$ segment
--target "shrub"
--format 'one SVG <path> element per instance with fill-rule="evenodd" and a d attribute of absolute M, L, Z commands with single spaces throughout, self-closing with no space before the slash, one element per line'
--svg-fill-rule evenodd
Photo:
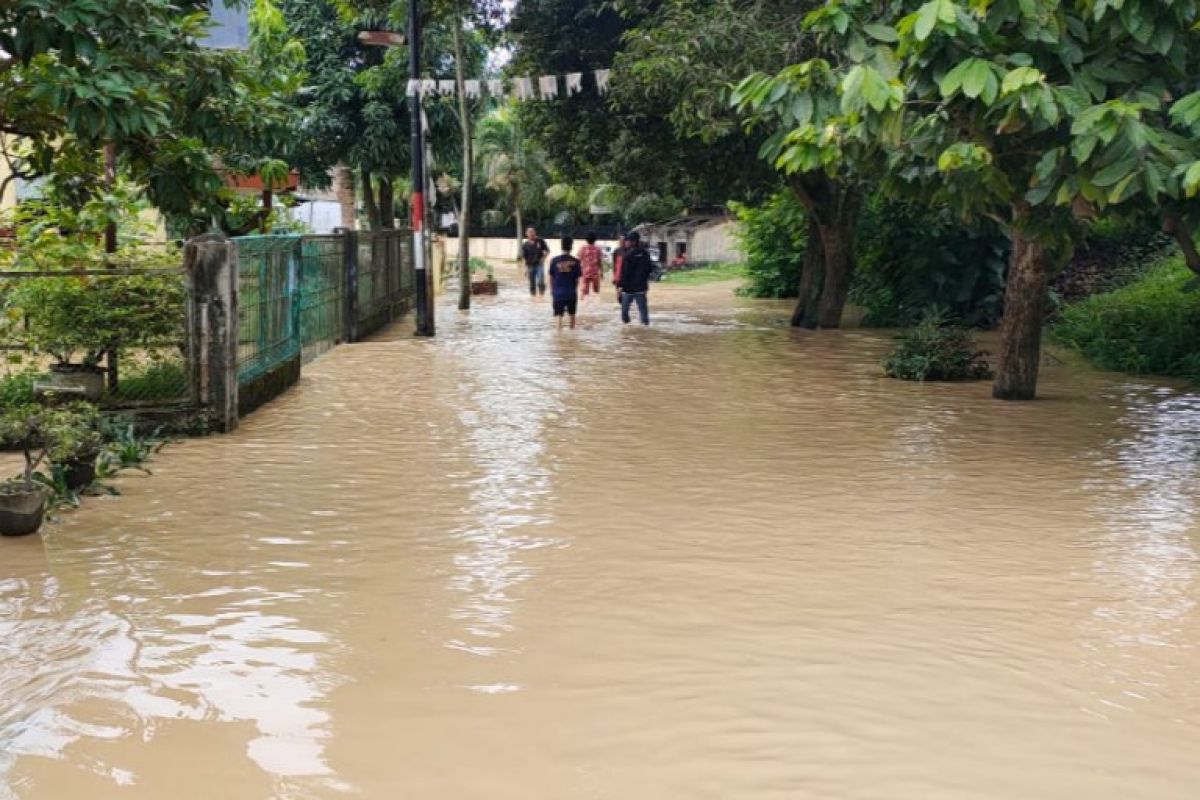
<path fill-rule="evenodd" d="M 34 398 L 33 389 L 38 373 L 34 370 L 24 370 L 7 374 L 0 377 L 0 410 L 6 409 L 33 402 Z"/>
<path fill-rule="evenodd" d="M 748 280 L 740 292 L 746 296 L 779 298 L 797 296 L 800 266 L 804 258 L 806 243 L 805 210 L 790 191 L 780 191 L 770 197 L 763 205 L 756 207 L 735 203 L 730 204 L 740 223 L 735 234 L 745 255 L 745 269 Z"/>
<path fill-rule="evenodd" d="M 947 381 L 988 379 L 992 374 L 984 352 L 976 348 L 969 332 L 964 328 L 947 324 L 945 312 L 931 311 L 925 313 L 919 323 L 902 337 L 897 348 L 883 360 L 884 371 L 889 377 L 914 381 Z"/>
<path fill-rule="evenodd" d="M 1094 295 L 1066 308 L 1050 332 L 1053 340 L 1076 349 L 1099 367 L 1134 373 L 1179 376 L 1200 380 L 1200 292 L 1194 291 L 1194 277 L 1178 256 L 1162 262 L 1137 281 L 1111 292 Z"/>
<path fill-rule="evenodd" d="M 924 309 L 931 307 L 945 308 L 968 327 L 991 326 L 1001 314 L 1009 249 L 1007 238 L 992 224 L 966 225 L 946 211 L 912 204 L 874 199 L 868 204 L 860 223 L 857 241 L 858 265 L 849 301 L 866 309 L 862 324 L 873 327 L 910 326 L 919 320 Z"/>

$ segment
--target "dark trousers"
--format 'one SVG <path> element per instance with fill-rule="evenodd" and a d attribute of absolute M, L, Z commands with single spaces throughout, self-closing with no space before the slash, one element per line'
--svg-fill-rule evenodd
<path fill-rule="evenodd" d="M 527 270 L 531 296 L 541 295 L 545 293 L 546 288 L 544 268 L 541 263 L 531 266 L 527 266 Z"/>
<path fill-rule="evenodd" d="M 630 308 L 631 304 L 636 303 L 641 324 L 648 325 L 649 321 L 647 292 L 623 292 L 621 295 L 621 316 L 624 323 L 628 323 L 631 321 L 630 314 Z"/>

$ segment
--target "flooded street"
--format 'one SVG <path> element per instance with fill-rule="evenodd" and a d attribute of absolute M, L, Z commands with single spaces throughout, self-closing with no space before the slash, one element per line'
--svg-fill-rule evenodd
<path fill-rule="evenodd" d="M 728 285 L 654 288 L 651 329 L 620 327 L 611 293 L 583 308 L 580 331 L 554 332 L 547 301 L 532 305 L 513 281 L 465 317 L 443 303 L 436 341 L 413 340 L 408 321 L 374 342 L 340 347 L 306 367 L 301 385 L 245 420 L 238 433 L 173 444 L 152 465 L 154 476 L 122 479 L 123 497 L 93 500 L 37 537 L 0 542 L 0 799 L 92 798 L 418 798 L 422 800 L 635 800 L 1195 798 L 1200 790 L 1200 529 L 1200 396 L 1057 362 L 1047 368 L 1039 403 L 992 402 L 987 384 L 917 386 L 879 377 L 887 333 L 851 330 L 817 334 L 787 330 L 788 305 L 735 300 Z"/>

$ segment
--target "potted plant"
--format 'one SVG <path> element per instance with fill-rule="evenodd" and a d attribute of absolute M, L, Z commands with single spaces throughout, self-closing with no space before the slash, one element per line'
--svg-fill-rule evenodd
<path fill-rule="evenodd" d="M 50 461 L 61 473 L 66 487 L 69 491 L 77 492 L 92 484 L 96 477 L 96 464 L 104 441 L 99 429 L 99 412 L 95 406 L 82 402 L 74 402 L 64 406 L 48 408 L 41 413 L 40 428 L 43 443 Z"/>
<path fill-rule="evenodd" d="M 35 533 L 42 524 L 50 491 L 35 480 L 36 468 L 47 457 L 46 449 L 41 444 L 41 408 L 31 404 L 14 407 L 0 416 L 0 438 L 20 445 L 24 453 L 25 465 L 22 475 L 8 481 L 0 482 L 0 536 L 21 536 Z"/>
<path fill-rule="evenodd" d="M 105 359 L 128 350 L 143 350 L 182 339 L 183 282 L 177 276 L 147 269 L 177 265 L 177 255 L 166 249 L 143 247 L 136 203 L 118 191 L 116 196 L 88 202 L 82 210 L 73 210 L 56 203 L 29 200 L 15 212 L 13 245 L 0 251 L 0 270 L 40 273 L 14 282 L 0 297 L 0 310 L 11 331 L 38 364 L 51 357 L 49 371 L 34 387 L 35 394 L 50 392 L 96 401 L 105 390 Z M 121 236 L 117 252 L 105 252 L 102 233 L 116 215 Z M 111 275 L 105 273 L 118 266 L 122 270 Z"/>
<path fill-rule="evenodd" d="M 469 265 L 472 273 L 471 289 L 472 295 L 496 295 L 498 291 L 498 285 L 495 279 L 492 265 L 483 259 L 471 257 Z"/>

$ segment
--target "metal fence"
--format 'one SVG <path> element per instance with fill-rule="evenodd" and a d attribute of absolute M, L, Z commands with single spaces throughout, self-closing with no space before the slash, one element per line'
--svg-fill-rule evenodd
<path fill-rule="evenodd" d="M 410 232 L 397 230 L 313 236 L 198 237 L 179 250 L 164 251 L 160 262 L 179 266 L 152 269 L 127 267 L 38 270 L 30 268 L 0 272 L 0 408 L 34 400 L 35 384 L 60 386 L 62 394 L 98 393 L 100 406 L 110 409 L 161 409 L 183 417 L 196 412 L 224 430 L 236 426 L 237 416 L 283 391 L 299 377 L 301 364 L 342 342 L 359 340 L 411 309 L 415 287 Z"/>
<path fill-rule="evenodd" d="M 346 236 L 339 235 L 307 236 L 301 238 L 299 319 L 303 359 L 308 361 L 344 340 L 346 330 L 345 323 L 346 280 L 345 257 Z"/>
<path fill-rule="evenodd" d="M 187 297 L 185 275 L 181 267 L 165 269 L 122 268 L 63 270 L 20 270 L 0 273 L 0 406 L 32 400 L 35 386 L 70 395 L 84 392 L 83 386 L 100 391 L 99 405 L 112 409 L 185 405 L 194 401 L 195 393 L 187 356 Z"/>
<path fill-rule="evenodd" d="M 238 377 L 241 384 L 251 381 L 298 356 L 307 361 L 343 341 L 352 341 L 370 333 L 402 315 L 412 304 L 414 284 L 410 231 L 350 231 L 331 235 L 287 236 L 249 236 L 235 238 L 238 294 Z"/>
<path fill-rule="evenodd" d="M 275 365 L 295 357 L 300 350 L 298 286 L 300 236 L 248 236 L 237 238 L 238 330 L 238 380 L 245 382 L 265 373 Z"/>
<path fill-rule="evenodd" d="M 357 238 L 356 270 L 357 274 L 356 311 L 358 320 L 357 335 L 365 336 L 405 313 L 411 307 L 415 287 L 413 266 L 411 233 L 405 230 L 359 231 Z"/>

